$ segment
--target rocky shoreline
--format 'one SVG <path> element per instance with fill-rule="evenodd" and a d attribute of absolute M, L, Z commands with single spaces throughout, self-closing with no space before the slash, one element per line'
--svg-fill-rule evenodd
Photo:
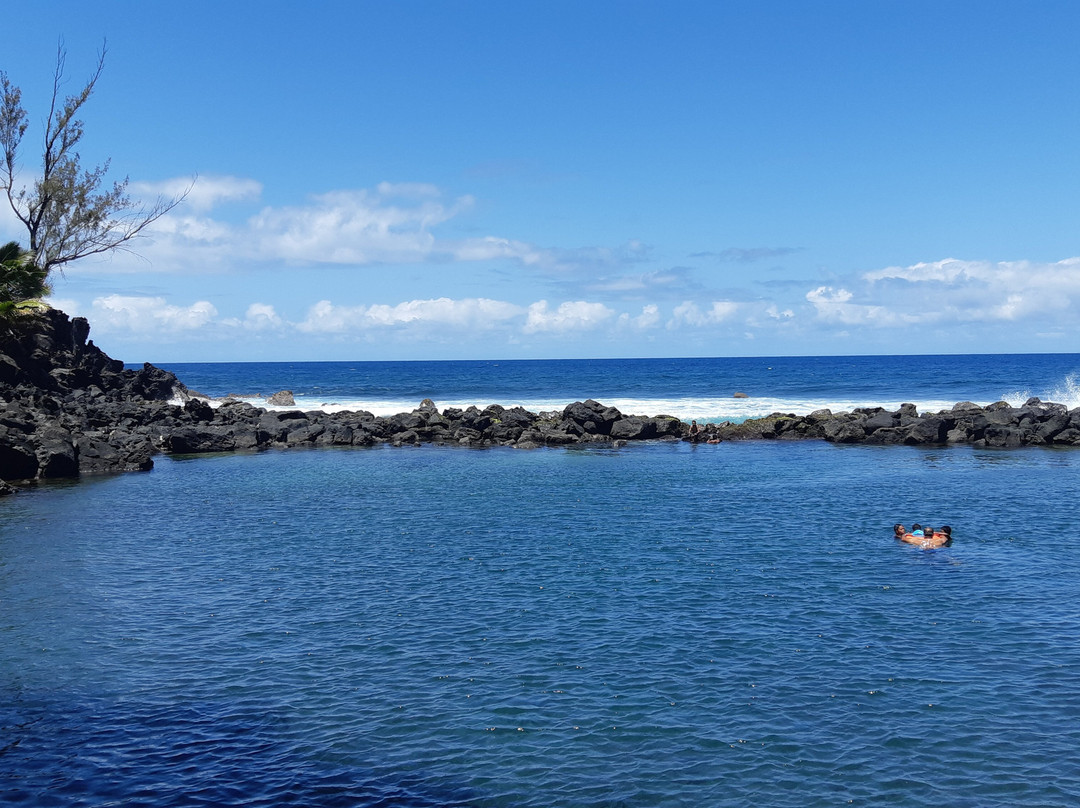
<path fill-rule="evenodd" d="M 450 444 L 471 447 L 506 446 L 529 448 L 583 444 L 620 444 L 643 440 L 683 440 L 700 443 L 740 440 L 787 440 L 818 439 L 840 443 L 915 444 L 967 443 L 979 446 L 1080 445 L 1080 410 L 1032 399 L 1017 409 L 1001 401 L 984 408 L 966 401 L 945 412 L 919 415 L 910 403 L 893 412 L 869 407 L 839 414 L 823 410 L 803 416 L 777 413 L 740 424 L 706 424 L 697 432 L 675 417 L 627 415 L 593 400 L 572 403 L 560 411 L 537 413 L 497 405 L 441 410 L 428 399 L 411 412 L 382 417 L 366 412 L 269 410 L 236 400 L 213 402 L 187 388 L 171 373 L 148 364 L 136 371 L 109 357 L 89 340 L 89 323 L 55 309 L 0 323 L 0 481 L 20 481 L 151 469 L 154 455 L 222 452 L 297 447 Z M 3 482 L 0 491 L 12 490 Z"/>

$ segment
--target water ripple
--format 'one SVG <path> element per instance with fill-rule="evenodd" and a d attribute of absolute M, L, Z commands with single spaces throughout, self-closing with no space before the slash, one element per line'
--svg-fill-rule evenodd
<path fill-rule="evenodd" d="M 1068 805 L 1080 800 L 1080 689 L 1077 685 L 1080 547 L 1070 508 L 1079 460 L 1029 454 L 1009 473 L 974 450 L 951 453 L 808 445 L 718 447 L 707 453 L 665 444 L 625 451 L 463 452 L 445 450 L 284 453 L 160 463 L 154 472 L 20 496 L 0 510 L 0 633 L 0 793 L 6 805 L 486 806 L 807 806 L 845 804 L 1000 806 Z M 946 515 L 964 530 L 954 547 L 931 554 L 893 544 L 886 534 L 895 514 Z M 1037 502 L 1043 531 L 1035 543 L 1009 525 L 1006 503 Z M 890 486 L 866 486 L 887 471 Z"/>

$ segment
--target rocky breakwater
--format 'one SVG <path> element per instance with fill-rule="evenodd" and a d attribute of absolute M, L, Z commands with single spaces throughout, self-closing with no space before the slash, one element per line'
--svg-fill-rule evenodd
<path fill-rule="evenodd" d="M 920 415 L 914 404 L 902 404 L 898 411 L 889 411 L 883 408 L 858 408 L 850 412 L 833 413 L 826 409 L 801 416 L 779 413 L 737 424 L 727 423 L 709 426 L 709 435 L 725 440 L 785 440 L 818 439 L 840 443 L 927 445 L 970 444 L 979 447 L 1014 447 L 1040 445 L 1080 446 L 1080 407 L 1070 410 L 1062 404 L 1043 402 L 1037 398 L 1030 398 L 1023 406 L 1014 407 L 1005 402 L 999 402 L 983 407 L 970 402 L 958 403 L 948 410 Z"/>
<path fill-rule="evenodd" d="M 173 453 L 197 453 L 280 447 L 317 446 L 370 446 L 381 442 L 396 446 L 437 444 L 473 447 L 510 446 L 524 448 L 578 444 L 620 444 L 632 440 L 680 438 L 686 426 L 676 418 L 628 416 L 592 400 L 570 404 L 561 411 L 534 413 L 520 407 L 508 408 L 497 406 L 440 409 L 427 398 L 412 412 L 380 417 L 365 411 L 334 412 L 262 409 L 242 402 L 228 402 L 215 407 L 205 400 L 193 398 L 183 405 L 182 415 L 166 429 L 159 425 L 161 450 Z"/>
<path fill-rule="evenodd" d="M 653 439 L 679 439 L 688 428 L 677 418 L 628 416 L 592 400 L 570 404 L 561 411 L 538 413 L 498 405 L 440 410 L 428 399 L 412 412 L 384 417 L 365 412 L 336 412 L 262 409 L 233 399 L 218 403 L 187 389 L 173 374 L 146 363 L 141 370 L 128 369 L 87 340 L 90 324 L 83 318 L 71 318 L 57 310 L 47 310 L 0 323 L 0 481 L 72 477 L 82 474 L 150 469 L 155 454 L 223 452 L 281 447 L 401 445 L 435 443 L 477 447 L 502 445 L 524 448 Z"/>

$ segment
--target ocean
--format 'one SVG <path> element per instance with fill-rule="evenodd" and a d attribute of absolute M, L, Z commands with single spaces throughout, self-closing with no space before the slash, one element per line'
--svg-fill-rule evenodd
<path fill-rule="evenodd" d="M 301 409 L 366 410 L 380 416 L 410 411 L 428 397 L 441 408 L 496 405 L 524 407 L 533 412 L 561 409 L 569 403 L 591 398 L 632 415 L 672 415 L 687 421 L 739 421 L 776 412 L 808 413 L 823 407 L 845 412 L 861 406 L 882 406 L 895 411 L 904 402 L 916 403 L 920 412 L 946 409 L 963 400 L 985 405 L 1004 399 L 1019 407 L 1031 396 L 1080 407 L 1080 354 L 1029 354 L 1023 355 L 805 357 L 604 360 L 537 360 L 394 362 L 223 363 L 163 365 L 192 389 L 213 397 L 233 395 L 264 405 L 257 397 L 288 389 Z"/>
<path fill-rule="evenodd" d="M 1080 450 L 846 445 L 811 442 L 675 443 L 528 450 L 433 447 L 306 449 L 159 459 L 151 472 L 42 484 L 0 502 L 0 804 L 15 806 L 597 806 L 1070 806 L 1080 803 L 1080 532 L 1076 519 Z M 441 407 L 498 402 L 544 411 L 590 397 L 635 414 L 725 421 L 770 412 L 916 404 L 920 410 L 1037 396 L 1076 406 L 1080 355 L 466 362 L 167 365 L 190 387 L 215 397 L 293 391 L 300 406 L 398 412 L 431 398 Z M 927 552 L 891 539 L 894 521 L 953 526 L 953 546 Z"/>

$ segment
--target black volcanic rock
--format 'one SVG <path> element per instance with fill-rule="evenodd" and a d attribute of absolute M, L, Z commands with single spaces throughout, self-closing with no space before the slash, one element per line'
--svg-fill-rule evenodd
<path fill-rule="evenodd" d="M 804 438 L 817 438 L 840 443 L 861 442 L 874 444 L 938 445 L 964 443 L 982 447 L 1000 447 L 1011 448 L 1033 445 L 1080 445 L 1080 408 L 1068 410 L 1062 405 L 1031 399 L 1023 407 L 1015 408 L 1004 402 L 997 402 L 984 408 L 969 402 L 958 403 L 950 410 L 919 415 L 913 404 L 904 404 L 895 412 L 862 408 L 850 413 L 831 413 L 827 409 L 804 416 L 779 413 L 738 424 L 724 423 L 715 426 L 717 435 L 724 440 L 786 440 Z"/>

